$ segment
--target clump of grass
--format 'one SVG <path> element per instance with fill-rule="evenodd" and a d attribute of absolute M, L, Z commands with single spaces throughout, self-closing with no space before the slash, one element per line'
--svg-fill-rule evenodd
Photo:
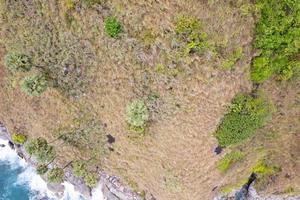
<path fill-rule="evenodd" d="M 27 139 L 26 135 L 22 134 L 18 134 L 14 133 L 13 135 L 12 133 L 12 142 L 15 144 L 20 144 L 21 145 L 25 143 Z"/>
<path fill-rule="evenodd" d="M 246 94 L 238 94 L 233 100 L 229 111 L 223 118 L 215 134 L 221 147 L 226 147 L 233 144 L 236 144 L 243 141 L 253 135 L 257 129 L 261 127 L 269 117 L 272 112 L 272 108 L 273 108 L 271 103 L 261 96 L 254 97 Z"/>
<path fill-rule="evenodd" d="M 139 132 L 143 132 L 143 131 L 146 126 L 149 119 L 149 112 L 147 107 L 144 101 L 142 100 L 135 100 L 129 104 L 126 109 L 126 120 L 127 122 L 131 127 L 132 128 Z"/>
<path fill-rule="evenodd" d="M 221 66 L 225 69 L 232 69 L 238 60 L 241 59 L 242 55 L 243 57 L 243 49 L 241 48 L 236 48 L 232 53 L 228 59 L 227 60 L 223 62 L 223 66 Z"/>
<path fill-rule="evenodd" d="M 31 156 L 34 156 L 37 160 L 39 162 L 43 163 L 51 161 L 55 158 L 56 153 L 53 146 L 49 145 L 48 145 L 47 141 L 43 138 L 37 138 L 29 141 L 27 145 L 25 147 L 26 152 Z"/>
<path fill-rule="evenodd" d="M 48 83 L 45 77 L 46 76 L 40 75 L 35 75 L 33 76 L 25 77 L 21 83 L 21 87 L 22 91 L 24 91 L 27 95 L 32 96 L 39 96 L 47 89 Z"/>
<path fill-rule="evenodd" d="M 72 170 L 74 175 L 78 177 L 82 177 L 81 178 L 86 176 L 88 172 L 87 173 L 86 164 L 82 161 L 76 161 L 72 163 Z"/>
<path fill-rule="evenodd" d="M 37 174 L 42 175 L 46 174 L 48 170 L 48 169 L 47 165 L 43 164 L 39 164 L 36 169 Z"/>
<path fill-rule="evenodd" d="M 96 186 L 97 182 L 97 178 L 96 174 L 90 173 L 88 173 L 84 178 L 85 183 L 87 186 L 92 188 Z"/>
<path fill-rule="evenodd" d="M 114 17 L 109 17 L 105 19 L 104 23 L 104 27 L 105 33 L 109 36 L 113 38 L 115 38 L 121 33 L 122 29 L 121 23 Z"/>
<path fill-rule="evenodd" d="M 281 169 L 279 166 L 270 163 L 263 159 L 262 160 L 258 160 L 257 162 L 252 169 L 253 172 L 257 174 L 258 174 L 258 178 L 257 178 L 255 186 L 258 190 L 260 188 L 265 184 L 266 184 L 269 178 L 275 175 L 282 170 Z"/>
<path fill-rule="evenodd" d="M 175 29 L 176 35 L 177 33 L 177 38 L 181 45 L 185 54 L 187 54 L 195 52 L 203 52 L 208 46 L 207 39 L 207 35 L 203 30 L 200 21 L 192 17 L 181 15 L 176 20 Z"/>
<path fill-rule="evenodd" d="M 251 80 L 257 83 L 262 83 L 274 74 L 275 74 L 278 80 L 287 80 L 291 78 L 300 65 L 299 55 L 300 45 L 299 16 L 300 8 L 297 1 L 291 0 L 282 1 L 272 0 L 258 0 L 256 3 L 256 8 L 261 12 L 255 30 L 256 37 L 255 38 L 254 47 L 260 50 L 260 54 L 253 59 L 251 69 Z"/>
<path fill-rule="evenodd" d="M 217 168 L 223 173 L 227 171 L 234 163 L 241 161 L 244 159 L 245 155 L 243 152 L 239 151 L 235 151 L 230 153 L 229 153 L 224 156 L 217 164 Z"/>
<path fill-rule="evenodd" d="M 11 71 L 29 71 L 32 67 L 32 63 L 30 57 L 26 55 L 12 52 L 11 52 L 7 54 L 6 55 L 4 59 L 4 63 L 7 68 Z"/>

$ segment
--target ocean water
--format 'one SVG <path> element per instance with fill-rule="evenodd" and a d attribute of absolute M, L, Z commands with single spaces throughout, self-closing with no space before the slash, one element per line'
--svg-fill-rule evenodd
<path fill-rule="evenodd" d="M 58 199 L 52 192 L 47 189 L 47 184 L 40 176 L 36 174 L 35 169 L 30 166 L 23 160 L 18 157 L 15 151 L 11 150 L 8 145 L 8 141 L 2 140 L 0 138 L 0 144 L 4 144 L 6 147 L 0 147 L 0 200 L 85 200 L 80 194 L 80 193 L 74 190 L 74 186 L 72 184 L 65 182 L 63 183 L 65 187 L 64 195 L 62 199 Z M 101 188 L 101 184 L 93 190 L 92 200 L 103 200 L 103 196 Z"/>

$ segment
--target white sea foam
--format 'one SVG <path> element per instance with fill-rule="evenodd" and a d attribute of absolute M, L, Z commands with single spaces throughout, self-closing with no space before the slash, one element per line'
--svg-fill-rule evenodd
<path fill-rule="evenodd" d="M 104 200 L 103 195 L 102 189 L 102 185 L 101 184 L 97 184 L 99 185 L 92 191 L 92 200 Z"/>
<path fill-rule="evenodd" d="M 0 144 L 4 144 L 6 146 L 0 148 L 0 161 L 4 161 L 9 163 L 12 168 L 17 168 L 22 167 L 23 169 L 22 173 L 19 174 L 17 182 L 15 184 L 21 185 L 25 184 L 29 186 L 31 190 L 37 193 L 39 197 L 47 197 L 54 200 L 57 199 L 54 194 L 54 193 L 47 189 L 47 183 L 36 173 L 35 169 L 26 163 L 25 160 L 19 158 L 16 152 L 9 147 L 8 141 L 0 139 Z M 85 200 L 78 191 L 75 191 L 74 186 L 68 182 L 64 182 L 63 184 L 65 188 L 64 195 L 61 200 Z M 93 197 L 92 195 L 92 200 L 103 200 L 102 187 L 103 186 L 99 185 L 92 191 Z M 37 199 L 34 196 L 33 199 Z"/>

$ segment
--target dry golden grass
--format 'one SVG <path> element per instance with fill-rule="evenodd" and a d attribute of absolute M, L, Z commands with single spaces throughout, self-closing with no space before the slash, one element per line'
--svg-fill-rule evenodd
<path fill-rule="evenodd" d="M 32 137 L 44 136 L 50 141 L 54 140 L 55 131 L 61 126 L 72 126 L 72 121 L 82 112 L 90 114 L 106 125 L 106 131 L 117 139 L 113 145 L 114 151 L 94 165 L 99 165 L 110 173 L 121 177 L 123 182 L 137 190 L 152 193 L 158 200 L 211 199 L 215 193 L 211 191 L 214 187 L 236 182 L 248 175 L 247 169 L 257 157 L 256 153 L 250 153 L 245 163 L 236 167 L 240 175 L 232 169 L 224 177 L 216 168 L 216 161 L 220 158 L 212 152 L 217 145 L 216 139 L 212 135 L 231 100 L 237 92 L 250 90 L 249 75 L 249 64 L 252 56 L 251 51 L 252 30 L 254 22 L 252 16 L 241 14 L 240 6 L 249 1 L 208 1 L 191 0 L 187 1 L 178 0 L 170 1 L 108 0 L 105 5 L 86 9 L 80 7 L 71 9 L 62 2 L 58 4 L 53 1 L 43 2 L 43 10 L 48 19 L 58 24 L 61 29 L 81 41 L 81 44 L 86 44 L 92 52 L 89 62 L 90 66 L 85 66 L 88 83 L 82 96 L 76 100 L 65 97 L 54 89 L 49 89 L 40 97 L 28 97 L 17 88 L 8 87 L 9 83 L 4 77 L 9 77 L 8 73 L 1 65 L 0 72 L 1 81 L 0 98 L 0 120 L 12 131 L 21 131 Z M 175 36 L 174 27 L 175 19 L 180 14 L 192 16 L 200 20 L 208 37 L 209 42 L 221 49 L 216 57 L 209 51 L 202 55 L 194 54 L 178 57 L 179 53 L 172 43 Z M 125 109 L 127 104 L 138 97 L 147 101 L 151 112 L 151 119 L 145 136 L 137 138 L 128 128 L 125 119 Z M 90 152 L 83 152 L 58 140 L 54 143 L 59 155 L 57 162 L 63 165 L 76 158 L 88 159 Z M 112 39 L 106 36 L 103 30 L 103 19 L 112 14 L 122 22 L 123 30 L 118 39 Z M 220 65 L 237 48 L 243 48 L 243 56 L 232 70 L 225 71 Z M 155 93 L 160 98 L 150 103 L 147 98 Z M 9 50 L 1 39 L 1 54 Z M 69 25 L 64 21 L 66 12 L 72 17 Z M 286 148 L 299 148 L 293 143 L 289 143 Z M 0 30 L 1 38 L 5 37 L 8 32 Z M 1 24 L 9 27 L 2 18 Z M 281 126 L 274 129 L 278 132 Z M 266 88 L 267 92 L 274 88 Z M 271 94 L 276 98 L 278 94 Z M 296 171 L 290 168 L 291 173 Z M 299 114 L 295 112 L 291 116 Z"/>

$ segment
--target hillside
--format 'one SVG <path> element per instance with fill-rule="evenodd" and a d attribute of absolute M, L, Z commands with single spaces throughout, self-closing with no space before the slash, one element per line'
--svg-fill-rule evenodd
<path fill-rule="evenodd" d="M 50 161 L 60 169 L 71 163 L 83 163 L 78 174 L 92 188 L 95 184 L 95 171 L 102 169 L 109 174 L 118 176 L 124 184 L 142 196 L 165 200 L 185 200 L 211 199 L 218 194 L 225 193 L 241 186 L 253 171 L 260 175 L 255 187 L 260 194 L 300 194 L 300 136 L 300 66 L 299 62 L 300 36 L 300 4 L 298 0 L 286 0 L 278 3 L 274 0 L 240 0 L 236 1 L 208 0 L 139 1 L 135 0 L 120 1 L 116 0 L 0 0 L 0 120 L 27 148 L 44 165 Z M 219 145 L 224 150 L 217 156 L 213 150 Z M 41 145 L 35 141 L 39 137 L 47 141 Z M 41 155 L 40 148 L 47 151 Z"/>

